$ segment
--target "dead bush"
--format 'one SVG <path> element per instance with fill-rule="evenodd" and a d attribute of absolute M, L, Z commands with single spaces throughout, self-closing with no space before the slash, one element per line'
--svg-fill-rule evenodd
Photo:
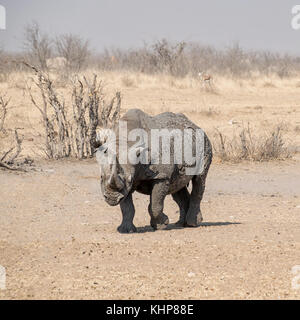
<path fill-rule="evenodd" d="M 43 70 L 47 70 L 47 59 L 51 58 L 52 54 L 52 41 L 50 37 L 46 34 L 41 32 L 40 28 L 37 22 L 33 22 L 33 23 L 26 26 L 25 31 L 25 40 L 24 45 L 30 62 L 36 65 Z"/>
<path fill-rule="evenodd" d="M 3 131 L 4 131 L 4 125 L 7 113 L 7 107 L 9 103 L 10 99 L 6 100 L 5 97 L 1 96 L 0 97 L 0 132 Z"/>
<path fill-rule="evenodd" d="M 89 43 L 85 40 L 76 35 L 70 34 L 65 34 L 56 38 L 55 44 L 57 53 L 59 57 L 65 60 L 64 66 L 65 68 L 65 72 L 69 73 L 73 72 L 77 73 L 82 70 L 85 65 L 90 54 Z"/>
<path fill-rule="evenodd" d="M 222 161 L 231 161 L 238 162 L 243 160 L 258 161 L 266 161 L 276 159 L 283 159 L 291 157 L 292 155 L 282 136 L 281 127 L 278 126 L 269 132 L 262 134 L 255 133 L 248 123 L 248 126 L 243 128 L 238 134 L 234 133 L 232 137 L 228 137 L 216 129 L 213 145 L 215 155 Z"/>
<path fill-rule="evenodd" d="M 42 148 L 48 158 L 52 159 L 56 159 L 68 157 L 75 157 L 81 159 L 93 156 L 96 143 L 96 130 L 98 126 L 105 127 L 111 126 L 118 120 L 120 115 L 121 96 L 118 91 L 109 103 L 105 100 L 102 82 L 98 80 L 96 74 L 91 81 L 84 77 L 81 79 L 78 78 L 73 82 L 71 95 L 72 105 L 67 107 L 63 98 L 58 95 L 50 78 L 37 68 L 24 62 L 29 67 L 34 70 L 36 75 L 35 84 L 38 88 L 42 99 L 42 105 L 39 104 L 33 95 L 30 87 L 27 88 L 33 104 L 40 112 L 42 117 L 44 129 L 44 147 Z"/>
<path fill-rule="evenodd" d="M 186 73 L 181 70 L 182 64 L 181 59 L 183 55 L 186 44 L 185 42 L 180 42 L 172 46 L 166 39 L 162 39 L 161 41 L 157 41 L 153 46 L 154 53 L 151 58 L 156 62 L 154 62 L 158 67 L 162 71 L 168 73 L 172 75 L 182 75 Z"/>
<path fill-rule="evenodd" d="M 25 161 L 21 162 L 16 161 L 18 158 L 22 150 L 22 144 L 24 137 L 22 136 L 20 137 L 18 133 L 18 129 L 14 129 L 15 144 L 9 149 L 2 154 L 0 158 L 0 167 L 11 170 L 15 170 L 24 171 L 26 170 L 21 166 L 27 161 L 25 158 Z"/>
<path fill-rule="evenodd" d="M 22 144 L 24 137 L 18 135 L 18 129 L 11 130 L 5 129 L 5 121 L 7 114 L 8 110 L 8 106 L 10 99 L 6 99 L 4 96 L 0 96 L 0 136 L 1 141 L 0 142 L 0 167 L 6 169 L 13 170 L 26 171 L 23 167 L 24 161 L 20 162 L 18 158 L 22 150 Z M 12 146 L 5 151 L 4 142 L 5 138 L 12 141 L 12 138 L 8 131 L 14 131 L 14 135 L 15 143 L 9 142 Z"/>

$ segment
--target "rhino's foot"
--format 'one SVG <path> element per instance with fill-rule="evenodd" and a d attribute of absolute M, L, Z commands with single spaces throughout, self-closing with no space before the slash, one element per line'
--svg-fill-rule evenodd
<path fill-rule="evenodd" d="M 203 218 L 201 212 L 199 212 L 195 214 L 193 213 L 188 214 L 185 222 L 185 226 L 188 227 L 196 227 L 200 226 L 203 220 Z"/>
<path fill-rule="evenodd" d="M 175 224 L 176 226 L 181 227 L 185 227 L 186 226 L 185 219 L 179 219 Z"/>
<path fill-rule="evenodd" d="M 162 230 L 166 229 L 167 225 L 169 224 L 169 220 L 168 216 L 163 213 L 156 218 L 151 218 L 151 223 L 150 221 L 151 227 L 155 230 Z"/>
<path fill-rule="evenodd" d="M 117 228 L 118 232 L 123 233 L 133 233 L 137 232 L 137 230 L 135 226 L 131 223 L 123 223 Z"/>

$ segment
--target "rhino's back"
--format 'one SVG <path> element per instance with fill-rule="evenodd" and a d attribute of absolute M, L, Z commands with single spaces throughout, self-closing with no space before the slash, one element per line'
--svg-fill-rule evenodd
<path fill-rule="evenodd" d="M 180 113 L 165 112 L 153 117 L 153 119 L 156 124 L 158 128 L 165 128 L 174 129 L 172 128 L 182 129 L 189 128 L 198 129 L 200 128 L 187 118 L 184 114 Z"/>
<path fill-rule="evenodd" d="M 141 128 L 147 131 L 151 129 L 185 129 L 185 128 L 200 129 L 199 127 L 187 118 L 184 114 L 180 113 L 165 112 L 155 116 L 151 116 L 139 109 L 131 109 L 125 113 L 121 120 L 127 122 L 127 126 L 129 131 L 133 129 Z"/>

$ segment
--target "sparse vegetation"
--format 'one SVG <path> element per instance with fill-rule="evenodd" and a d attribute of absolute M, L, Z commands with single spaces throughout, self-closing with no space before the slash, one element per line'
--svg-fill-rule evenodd
<path fill-rule="evenodd" d="M 237 44 L 223 50 L 198 44 L 181 42 L 173 43 L 163 39 L 134 50 L 111 49 L 97 54 L 90 51 L 89 42 L 73 34 L 66 34 L 51 37 L 42 31 L 37 23 L 32 23 L 25 28 L 25 51 L 16 55 L 0 50 L 0 83 L 6 89 L 17 89 L 24 99 L 29 97 L 41 117 L 43 125 L 43 152 L 50 158 L 76 157 L 82 159 L 93 155 L 97 126 L 108 126 L 120 116 L 121 95 L 117 93 L 107 103 L 103 90 L 103 84 L 95 74 L 100 74 L 114 87 L 119 87 L 131 93 L 138 89 L 169 90 L 173 92 L 168 99 L 160 95 L 156 108 L 152 107 L 152 99 L 143 92 L 138 106 L 145 109 L 150 108 L 152 114 L 164 111 L 189 112 L 199 118 L 200 125 L 203 118 L 214 125 L 218 122 L 234 125 L 236 121 L 228 122 L 234 115 L 224 112 L 222 104 L 228 101 L 219 102 L 222 95 L 241 90 L 255 90 L 274 91 L 285 85 L 288 90 L 299 87 L 300 58 L 266 52 L 247 52 Z M 247 160 L 259 161 L 289 157 L 281 129 L 262 134 L 254 132 L 251 127 L 240 129 L 231 138 L 226 130 L 220 129 L 215 136 L 215 153 L 224 161 L 234 161 Z M 5 100 L 0 100 L 0 131 L 4 134 L 7 109 Z M 248 107 L 242 114 L 259 112 L 266 113 L 268 106 Z M 35 71 L 34 85 L 29 85 L 31 77 L 28 66 Z M 298 136 L 299 126 L 295 123 L 292 131 L 294 136 Z M 131 100 L 124 108 L 135 107 L 137 102 Z M 218 107 L 206 107 L 206 99 L 210 99 L 212 104 Z M 271 114 L 275 116 L 281 113 L 273 109 Z M 186 94 L 185 102 L 181 100 L 181 96 Z M 20 61 L 25 61 L 26 68 Z M 14 118 L 20 117 L 16 112 Z"/>
<path fill-rule="evenodd" d="M 111 49 L 104 52 L 93 57 L 93 65 L 97 65 L 98 69 L 102 70 L 117 71 L 123 70 L 153 74 L 163 73 L 178 77 L 183 77 L 189 75 L 194 77 L 198 77 L 199 72 L 239 79 L 242 78 L 250 78 L 263 75 L 268 77 L 274 74 L 281 79 L 298 75 L 300 72 L 300 61 L 298 57 L 268 52 L 258 51 L 254 51 L 248 52 L 244 50 L 237 44 L 222 50 L 209 46 L 192 43 L 179 42 L 174 44 L 162 39 L 151 45 L 146 45 L 140 49 L 130 50 Z"/>
<path fill-rule="evenodd" d="M 238 43 L 222 50 L 209 46 L 192 43 L 181 42 L 173 43 L 163 39 L 157 41 L 152 44 L 146 44 L 138 49 L 107 49 L 101 53 L 92 53 L 89 46 L 89 42 L 74 34 L 64 34 L 53 38 L 41 31 L 38 23 L 34 22 L 26 27 L 25 34 L 25 53 L 28 62 L 39 67 L 43 70 L 47 70 L 47 60 L 51 58 L 65 58 L 64 70 L 67 74 L 81 71 L 85 68 L 91 67 L 107 71 L 128 71 L 152 74 L 168 74 L 177 77 L 191 76 L 197 77 L 199 72 L 236 78 L 251 78 L 260 75 L 268 76 L 275 75 L 281 79 L 300 74 L 300 61 L 298 57 L 262 51 L 246 51 L 241 48 Z M 268 81 L 265 86 L 268 87 Z"/>
<path fill-rule="evenodd" d="M 64 65 L 66 73 L 77 73 L 81 71 L 85 67 L 90 54 L 89 44 L 87 40 L 83 40 L 83 39 L 76 35 L 70 34 L 65 34 L 56 38 L 55 43 L 56 52 L 57 56 L 65 59 L 65 65 Z"/>
<path fill-rule="evenodd" d="M 259 161 L 264 161 L 280 159 L 285 159 L 291 157 L 291 152 L 288 148 L 283 138 L 280 125 L 272 130 L 263 134 L 257 134 L 248 123 L 248 127 L 243 127 L 238 134 L 234 133 L 232 137 L 228 137 L 216 129 L 213 145 L 215 155 L 222 161 L 231 161 L 236 162 L 244 160 Z"/>
<path fill-rule="evenodd" d="M 300 72 L 300 57 L 261 51 L 245 51 L 237 43 L 222 50 L 212 47 L 190 42 L 181 42 L 173 43 L 163 39 L 136 49 L 107 49 L 100 53 L 91 52 L 89 41 L 74 34 L 64 34 L 53 37 L 42 31 L 37 23 L 33 22 L 25 27 L 24 51 L 21 58 L 29 63 L 38 67 L 44 71 L 49 69 L 48 60 L 57 58 L 61 60 L 60 67 L 55 70 L 67 79 L 70 74 L 79 72 L 88 68 L 97 69 L 101 71 L 112 71 L 137 72 L 147 74 L 166 74 L 176 77 L 198 77 L 199 73 L 208 74 L 212 76 L 224 76 L 235 80 L 275 76 L 281 79 L 298 76 Z M 6 73 L 2 73 L 0 64 L 0 78 L 7 74 L 7 68 L 12 71 L 15 67 L 8 62 L 5 67 Z M 5 53 L 7 62 L 15 59 L 13 54 Z M 263 86 L 267 87 L 273 87 L 273 83 L 267 80 Z M 215 92 L 215 87 L 208 87 L 204 89 L 209 92 Z M 0 52 L 0 61 L 4 53 Z"/>

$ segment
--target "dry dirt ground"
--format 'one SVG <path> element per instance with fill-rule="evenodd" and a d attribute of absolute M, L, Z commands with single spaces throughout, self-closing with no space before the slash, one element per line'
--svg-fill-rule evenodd
<path fill-rule="evenodd" d="M 165 212 L 169 215 L 171 223 L 168 230 L 153 232 L 149 226 L 147 207 L 148 197 L 135 193 L 136 216 L 135 221 L 139 233 L 126 235 L 117 233 L 116 229 L 121 219 L 120 207 L 109 207 L 100 197 L 98 165 L 95 160 L 84 161 L 42 162 L 37 163 L 38 171 L 27 173 L 0 172 L 0 264 L 6 268 L 6 290 L 0 290 L 0 299 L 155 299 L 300 299 L 300 290 L 292 289 L 291 283 L 294 276 L 291 272 L 292 267 L 300 264 L 300 158 L 281 162 L 229 164 L 213 164 L 210 171 L 202 207 L 204 222 L 199 228 L 177 229 L 173 224 L 178 216 L 178 209 L 169 196 L 166 201 Z"/>

